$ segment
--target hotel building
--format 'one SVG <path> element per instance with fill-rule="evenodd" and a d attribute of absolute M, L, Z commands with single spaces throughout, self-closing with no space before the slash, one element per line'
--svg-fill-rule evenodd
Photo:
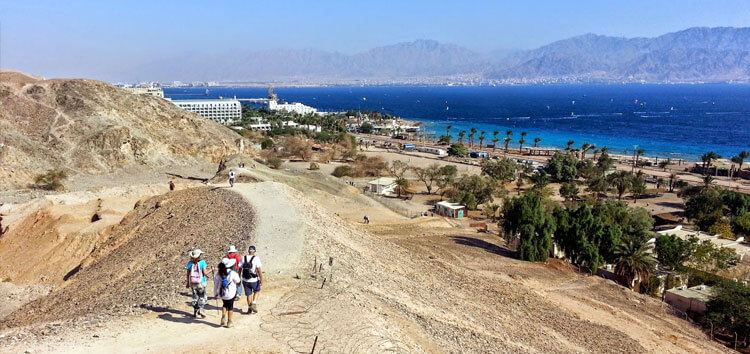
<path fill-rule="evenodd" d="M 172 103 L 183 109 L 200 115 L 206 118 L 225 125 L 232 123 L 241 119 L 242 111 L 242 106 L 239 100 L 233 99 L 196 99 L 194 100 L 171 100 Z"/>

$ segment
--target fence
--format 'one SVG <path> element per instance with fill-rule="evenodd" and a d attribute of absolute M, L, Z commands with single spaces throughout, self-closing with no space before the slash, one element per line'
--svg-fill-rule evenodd
<path fill-rule="evenodd" d="M 368 192 L 363 193 L 378 202 L 389 209 L 399 214 L 409 218 L 415 218 L 420 216 L 420 213 L 412 210 L 400 204 L 400 202 L 396 201 L 391 198 L 385 197 L 368 191 Z"/>

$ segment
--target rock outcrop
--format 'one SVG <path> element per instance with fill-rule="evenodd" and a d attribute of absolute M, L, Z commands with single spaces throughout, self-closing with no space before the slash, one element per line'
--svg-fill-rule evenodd
<path fill-rule="evenodd" d="M 76 79 L 61 79 L 47 80 L 16 72 L 2 71 L 0 75 L 0 190 L 23 187 L 32 182 L 33 176 L 51 169 L 64 169 L 69 175 L 79 173 L 94 174 L 111 172 L 119 168 L 137 165 L 156 167 L 204 162 L 217 162 L 225 156 L 241 152 L 240 136 L 228 128 L 177 107 L 162 98 L 132 94 L 100 81 Z"/>

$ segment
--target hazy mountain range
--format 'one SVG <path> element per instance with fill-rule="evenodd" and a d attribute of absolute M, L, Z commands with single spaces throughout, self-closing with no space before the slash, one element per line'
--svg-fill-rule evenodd
<path fill-rule="evenodd" d="M 266 82 L 270 81 L 312 83 L 368 82 L 379 83 L 497 82 L 705 82 L 750 81 L 750 28 L 721 28 L 692 28 L 651 38 L 626 38 L 587 34 L 554 42 L 532 50 L 480 53 L 455 45 L 423 40 L 380 47 L 352 55 L 313 49 L 285 49 L 251 50 L 213 55 L 195 54 L 160 60 L 128 68 L 121 76 L 147 78 L 164 81 L 181 80 Z"/>

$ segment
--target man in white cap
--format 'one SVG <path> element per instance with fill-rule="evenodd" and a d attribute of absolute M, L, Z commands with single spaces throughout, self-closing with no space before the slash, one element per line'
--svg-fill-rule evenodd
<path fill-rule="evenodd" d="M 193 316 L 204 318 L 206 317 L 202 310 L 207 302 L 206 287 L 206 275 L 210 274 L 211 270 L 207 266 L 205 260 L 201 259 L 204 252 L 198 248 L 189 252 L 190 261 L 187 263 L 186 270 L 186 287 L 192 290 L 192 305 L 194 309 Z"/>
<path fill-rule="evenodd" d="M 248 250 L 248 255 L 243 256 L 240 266 L 242 274 L 242 281 L 246 296 L 248 307 L 246 314 L 257 313 L 257 302 L 261 288 L 261 283 L 263 282 L 262 265 L 260 259 L 256 254 L 256 247 L 252 244 Z"/>

